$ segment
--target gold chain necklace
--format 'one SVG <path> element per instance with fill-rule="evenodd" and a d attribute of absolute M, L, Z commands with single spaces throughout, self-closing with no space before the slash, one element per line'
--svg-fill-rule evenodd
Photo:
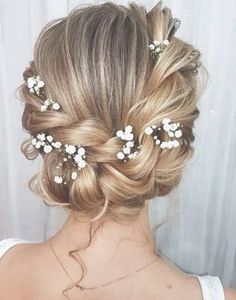
<path fill-rule="evenodd" d="M 119 278 L 108 282 L 100 285 L 99 286 L 87 287 L 79 285 L 78 282 L 73 280 L 63 264 L 57 255 L 54 248 L 53 247 L 51 239 L 49 241 L 50 247 L 54 255 L 59 263 L 63 269 L 64 271 L 70 279 L 74 284 L 75 286 L 80 288 L 82 290 L 88 290 L 97 289 L 97 288 L 106 286 L 113 283 L 117 281 L 119 281 L 136 273 L 142 270 L 146 267 L 152 264 L 158 260 L 160 258 L 158 257 L 156 258 L 147 264 L 135 271 L 131 272 L 128 274 L 124 276 L 120 277 Z"/>

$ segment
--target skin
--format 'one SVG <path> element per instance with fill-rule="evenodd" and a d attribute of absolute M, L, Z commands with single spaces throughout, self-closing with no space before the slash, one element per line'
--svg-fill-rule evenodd
<path fill-rule="evenodd" d="M 127 300 L 131 299 L 140 300 L 146 299 L 151 300 L 182 300 L 186 299 L 197 300 L 202 300 L 202 295 L 199 283 L 195 277 L 185 273 L 164 258 L 154 249 L 154 240 L 148 218 L 147 202 L 138 219 L 127 225 L 123 225 L 107 220 L 101 231 L 96 233 L 89 248 L 81 251 L 80 256 L 84 261 L 88 271 L 81 283 L 86 287 L 97 286 L 120 277 L 134 271 L 150 262 L 154 259 L 158 258 L 156 262 L 131 276 L 102 288 L 82 291 L 75 287 L 67 294 L 71 299 L 102 300 Z M 68 219 L 59 231 L 46 242 L 29 244 L 19 244 L 11 248 L 0 260 L 0 300 L 25 300 L 29 299 L 40 300 L 54 300 L 67 299 L 60 292 L 70 285 L 71 281 L 51 251 L 49 241 L 52 241 L 54 249 L 74 280 L 79 279 L 81 275 L 81 268 L 67 253 L 70 249 L 78 248 L 83 241 L 88 241 L 88 224 L 76 221 L 70 214 Z M 236 300 L 236 290 L 225 288 L 225 294 L 226 300 Z"/>

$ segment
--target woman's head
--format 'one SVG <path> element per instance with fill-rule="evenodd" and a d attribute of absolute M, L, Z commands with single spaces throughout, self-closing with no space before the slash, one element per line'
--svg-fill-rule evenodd
<path fill-rule="evenodd" d="M 30 180 L 30 188 L 42 197 L 46 203 L 65 206 L 70 210 L 79 214 L 81 218 L 109 217 L 119 220 L 126 220 L 134 218 L 144 206 L 144 201 L 154 197 L 167 195 L 180 181 L 183 168 L 193 153 L 192 142 L 194 141 L 193 124 L 199 113 L 196 103 L 198 98 L 198 77 L 196 71 L 199 64 L 200 53 L 191 45 L 174 36 L 176 22 L 168 8 L 162 8 L 160 2 L 149 12 L 142 6 L 132 2 L 127 7 L 110 2 L 98 5 L 89 5 L 73 9 L 68 16 L 48 23 L 41 32 L 37 40 L 34 51 L 34 59 L 24 73 L 24 80 L 38 74 L 45 83 L 45 96 L 31 93 L 25 84 L 20 85 L 20 95 L 25 104 L 22 120 L 23 127 L 34 137 L 40 132 L 46 132 L 64 144 L 82 145 L 86 150 L 86 167 L 80 170 L 78 178 L 63 185 L 56 184 L 53 180 L 58 171 L 56 167 L 61 161 L 63 175 L 69 178 L 71 174 L 71 167 L 69 163 L 64 164 L 61 154 L 53 152 L 44 155 L 41 170 Z M 154 123 L 160 125 L 163 118 L 170 118 L 183 125 L 183 143 L 178 147 L 170 149 L 162 149 L 156 145 L 152 138 L 144 133 L 144 129 Z M 122 129 L 128 124 L 132 125 L 134 138 L 142 147 L 135 159 L 131 159 L 126 162 L 119 160 L 116 155 L 120 150 L 123 143 L 115 134 L 117 130 Z M 156 61 L 152 59 L 148 45 L 152 40 L 166 40 L 170 41 Z M 47 98 L 53 99 L 62 106 L 60 111 L 41 111 L 42 100 Z M 22 144 L 22 150 L 27 158 L 34 159 L 39 152 L 31 147 L 31 139 Z"/>

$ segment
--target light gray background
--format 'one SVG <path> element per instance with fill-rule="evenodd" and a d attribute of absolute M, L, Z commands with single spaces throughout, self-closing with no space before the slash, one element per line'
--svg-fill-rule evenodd
<path fill-rule="evenodd" d="M 155 225 L 165 218 L 170 198 L 175 204 L 166 222 L 157 233 L 157 244 L 162 253 L 184 270 L 191 273 L 218 275 L 225 285 L 236 288 L 236 131 L 235 127 L 236 115 L 236 98 L 235 94 L 236 74 L 236 0 L 209 0 L 203 1 L 189 0 L 163 1 L 172 8 L 174 16 L 183 21 L 176 35 L 193 43 L 202 53 L 202 60 L 210 75 L 208 86 L 199 103 L 201 113 L 196 125 L 195 155 L 185 170 L 182 184 L 167 198 L 153 199 L 150 208 L 151 223 Z M 1 172 L 0 189 L 0 239 L 8 237 L 18 237 L 38 241 L 44 240 L 58 229 L 64 221 L 65 214 L 57 208 L 48 208 L 27 189 L 27 182 L 37 169 L 40 163 L 40 158 L 36 161 L 27 161 L 20 151 L 20 144 L 28 136 L 22 131 L 21 124 L 22 105 L 14 96 L 14 90 L 23 80 L 22 73 L 32 56 L 33 47 L 36 37 L 43 25 L 53 18 L 66 15 L 69 10 L 81 2 L 77 1 L 43 0 L 0 0 L 0 125 L 0 168 Z M 149 10 L 156 2 L 146 0 L 145 5 Z"/>

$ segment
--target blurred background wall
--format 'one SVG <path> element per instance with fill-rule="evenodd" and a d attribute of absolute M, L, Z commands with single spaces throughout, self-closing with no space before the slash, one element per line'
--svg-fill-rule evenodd
<path fill-rule="evenodd" d="M 236 131 L 235 127 L 236 117 L 236 95 L 235 91 L 236 75 L 236 4 L 234 0 L 208 0 L 204 1 L 190 0 L 169 1 L 162 2 L 171 8 L 174 16 L 180 19 L 182 23 L 176 35 L 189 41 L 202 52 L 202 61 L 209 73 L 209 80 L 207 88 L 199 103 L 200 117 L 196 122 L 195 133 L 196 131 L 195 153 L 184 172 L 183 180 L 178 188 L 169 197 L 155 198 L 150 203 L 150 221 L 154 225 L 166 220 L 156 233 L 156 243 L 162 254 L 189 273 L 207 274 L 219 276 L 225 285 L 236 288 Z M 20 144 L 27 136 L 21 127 L 22 104 L 14 95 L 16 87 L 23 82 L 22 72 L 33 57 L 33 46 L 38 33 L 47 22 L 54 18 L 67 15 L 70 9 L 84 1 L 40 0 L 0 0 L 0 169 L 1 173 L 0 188 L 0 238 L 16 237 L 38 241 L 43 241 L 57 230 L 63 223 L 66 217 L 66 213 L 57 208 L 49 208 L 27 188 L 28 181 L 36 171 L 40 163 L 40 158 L 35 161 L 27 161 L 20 151 Z M 138 1 L 149 9 L 157 3 L 152 0 Z M 170 202 L 174 204 L 168 214 Z M 124 1 L 113 1 L 119 3 L 128 4 Z M 100 0 L 91 3 L 102 3 Z"/>

